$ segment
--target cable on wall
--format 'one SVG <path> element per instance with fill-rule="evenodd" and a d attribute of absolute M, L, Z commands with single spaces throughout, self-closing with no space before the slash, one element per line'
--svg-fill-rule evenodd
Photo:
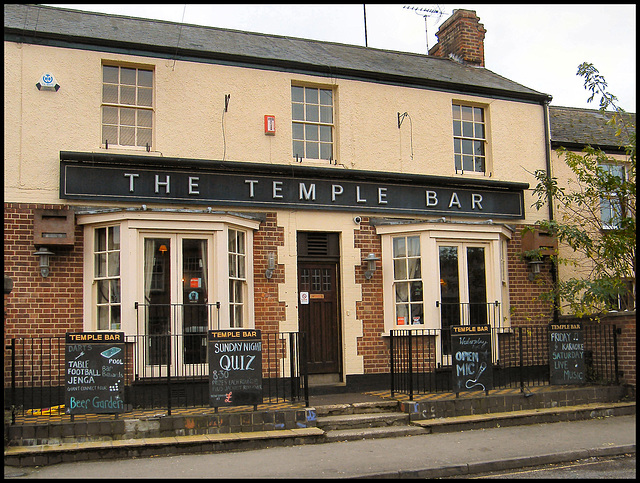
<path fill-rule="evenodd" d="M 399 112 L 397 113 L 398 117 L 398 129 L 400 129 L 405 117 L 408 117 L 410 122 L 410 140 L 411 152 L 410 157 L 412 161 L 414 157 L 413 148 L 413 143 L 412 122 L 411 118 L 408 113 L 409 112 L 405 112 L 402 114 Z"/>
<path fill-rule="evenodd" d="M 222 160 L 224 161 L 226 157 L 226 146 L 225 125 L 225 113 L 227 112 L 229 103 L 230 101 L 230 94 L 226 94 L 228 95 L 225 95 L 225 104 L 224 108 L 222 112 L 222 117 L 221 122 L 223 141 L 223 155 Z"/>
<path fill-rule="evenodd" d="M 186 10 L 186 5 L 185 3 L 183 10 L 182 20 L 181 20 L 178 39 L 176 47 L 176 54 L 174 58 L 173 66 L 172 67 L 172 71 L 174 70 L 180 41 L 182 28 L 184 20 L 184 18 Z"/>

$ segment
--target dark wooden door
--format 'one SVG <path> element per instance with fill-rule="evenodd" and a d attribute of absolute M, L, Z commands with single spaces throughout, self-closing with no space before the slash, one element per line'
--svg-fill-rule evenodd
<path fill-rule="evenodd" d="M 337 283 L 336 275 L 337 265 L 331 262 L 308 262 L 299 262 L 298 273 L 299 305 L 299 319 L 300 329 L 306 333 L 308 338 L 308 370 L 309 374 L 334 373 L 339 373 L 340 355 L 340 341 L 338 312 Z"/>

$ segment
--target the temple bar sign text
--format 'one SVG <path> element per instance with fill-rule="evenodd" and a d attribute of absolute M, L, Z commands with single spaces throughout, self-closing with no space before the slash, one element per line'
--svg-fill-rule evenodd
<path fill-rule="evenodd" d="M 204 204 L 211 206 L 239 206 L 255 208 L 284 208 L 415 214 L 456 215 L 524 219 L 523 194 L 522 189 L 494 189 L 482 187 L 422 186 L 415 183 L 394 183 L 350 180 L 348 171 L 344 171 L 344 178 L 321 178 L 256 175 L 249 172 L 215 172 L 195 169 L 191 171 L 174 169 L 111 166 L 61 162 L 61 178 L 60 197 L 64 199 L 103 200 L 117 201 Z"/>

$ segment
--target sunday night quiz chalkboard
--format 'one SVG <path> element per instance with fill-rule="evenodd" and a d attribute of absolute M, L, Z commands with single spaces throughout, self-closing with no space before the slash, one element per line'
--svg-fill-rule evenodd
<path fill-rule="evenodd" d="M 257 405 L 262 403 L 262 352 L 261 331 L 254 329 L 228 329 L 226 330 L 212 330 L 208 332 L 210 407 L 219 407 L 243 405 Z"/>
<path fill-rule="evenodd" d="M 549 352 L 550 374 L 550 383 L 562 385 L 569 384 L 585 384 L 584 341 L 582 328 L 582 324 L 577 322 L 570 323 L 550 323 L 549 328 L 550 339 Z"/>
<path fill-rule="evenodd" d="M 125 345 L 123 332 L 83 332 L 81 333 L 67 333 L 65 340 L 65 404 L 67 414 L 108 413 L 124 413 L 124 375 Z"/>
<path fill-rule="evenodd" d="M 469 325 L 467 326 L 451 326 L 453 392 L 458 393 L 462 391 L 481 390 L 486 392 L 493 388 L 491 337 L 491 330 L 490 325 Z"/>

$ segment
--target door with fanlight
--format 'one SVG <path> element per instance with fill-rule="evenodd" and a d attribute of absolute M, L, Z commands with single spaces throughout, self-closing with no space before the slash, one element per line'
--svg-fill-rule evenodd
<path fill-rule="evenodd" d="M 440 309 L 440 321 L 442 333 L 442 340 L 441 349 L 444 360 L 451 355 L 450 340 L 450 326 L 455 325 L 482 325 L 490 323 L 487 300 L 487 276 L 490 244 L 442 242 L 438 244 L 438 257 L 440 292 L 440 299 L 437 304 Z"/>
<path fill-rule="evenodd" d="M 143 266 L 143 301 L 140 305 L 138 325 L 138 331 L 143 334 L 144 342 L 142 346 L 145 352 L 138 357 L 143 360 L 147 370 L 155 374 L 166 375 L 166 368 L 171 367 L 171 375 L 185 375 L 206 374 L 207 330 L 214 328 L 212 318 L 215 305 L 209 304 L 211 284 L 211 255 L 213 251 L 213 236 L 178 234 L 150 234 L 142 236 Z"/>

